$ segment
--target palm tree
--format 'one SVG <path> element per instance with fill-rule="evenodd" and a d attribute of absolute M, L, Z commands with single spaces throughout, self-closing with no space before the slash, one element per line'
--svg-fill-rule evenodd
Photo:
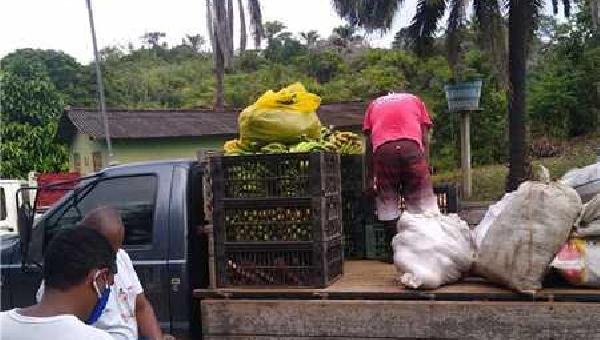
<path fill-rule="evenodd" d="M 313 48 L 316 43 L 319 37 L 319 33 L 315 30 L 311 30 L 309 31 L 300 33 L 301 36 L 305 41 L 308 48 Z"/>
<path fill-rule="evenodd" d="M 254 44 L 256 49 L 260 49 L 261 40 L 265 37 L 265 33 L 263 28 L 262 19 L 262 12 L 261 12 L 259 0 L 247 0 L 248 10 L 250 18 L 250 26 L 254 40 Z"/>
<path fill-rule="evenodd" d="M 224 109 L 224 77 L 225 69 L 230 67 L 232 63 L 234 51 L 233 34 L 234 15 L 233 0 L 205 0 L 206 4 L 207 26 L 213 53 L 215 78 L 215 100 L 214 109 L 221 111 Z M 255 45 L 259 49 L 261 40 L 264 36 L 264 32 L 262 26 L 262 17 L 259 0 L 248 0 L 247 2 L 250 19 L 250 25 L 254 39 Z M 247 38 L 244 7 L 241 0 L 238 0 L 238 8 L 240 15 L 241 30 L 240 47 L 241 52 L 245 50 Z"/>
<path fill-rule="evenodd" d="M 269 21 L 264 24 L 264 30 L 265 38 L 270 42 L 280 33 L 288 27 L 280 21 Z"/>
<path fill-rule="evenodd" d="M 467 6 L 471 5 L 485 48 L 492 51 L 492 56 L 496 56 L 496 64 L 501 70 L 500 74 L 507 74 L 510 100 L 508 114 L 510 147 L 509 170 L 506 189 L 510 191 L 516 189 L 520 183 L 526 179 L 529 172 L 529 163 L 527 143 L 525 86 L 527 49 L 545 0 L 418 0 L 416 13 L 408 29 L 407 35 L 417 53 L 424 53 L 432 43 L 436 30 L 448 10 L 447 42 L 449 62 L 452 66 L 456 65 L 460 51 L 460 35 L 465 23 Z M 332 0 L 333 5 L 338 14 L 352 25 L 363 27 L 366 31 L 387 30 L 391 27 L 394 16 L 404 2 L 403 0 Z M 504 62 L 506 53 L 504 28 L 501 10 L 504 6 L 508 6 L 508 68 Z M 569 15 L 574 0 L 562 0 L 565 16 Z M 588 0 L 594 6 L 597 16 L 599 0 Z M 558 0 L 552 0 L 554 12 L 558 13 Z"/>

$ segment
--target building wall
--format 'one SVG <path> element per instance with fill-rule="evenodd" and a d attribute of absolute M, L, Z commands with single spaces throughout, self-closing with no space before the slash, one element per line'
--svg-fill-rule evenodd
<path fill-rule="evenodd" d="M 214 137 L 183 138 L 155 139 L 147 139 L 139 140 L 133 139 L 113 140 L 113 147 L 114 159 L 121 164 L 141 161 L 156 160 L 181 159 L 195 159 L 197 152 L 200 148 L 221 148 L 226 140 L 232 138 L 220 137 Z"/>
<path fill-rule="evenodd" d="M 197 152 L 200 148 L 213 148 L 217 149 L 222 148 L 225 141 L 232 138 L 222 137 L 214 137 L 183 138 L 153 139 L 120 139 L 112 140 L 113 152 L 114 156 L 112 161 L 118 164 L 124 164 L 143 161 L 178 159 L 195 159 Z M 72 143 L 69 157 L 70 171 L 77 171 L 75 164 L 75 154 L 79 154 L 80 162 L 79 172 L 84 175 L 89 174 L 94 172 L 93 161 L 93 155 L 95 151 L 101 155 L 101 168 L 105 168 L 108 164 L 108 154 L 105 142 L 101 139 L 93 139 L 84 134 L 77 134 Z"/>
<path fill-rule="evenodd" d="M 107 165 L 107 153 L 103 142 L 96 139 L 90 138 L 90 136 L 86 134 L 81 134 L 77 133 L 72 142 L 69 158 L 70 171 L 78 171 L 82 174 L 88 174 L 94 172 L 93 161 L 93 156 L 95 152 L 100 154 L 101 160 L 101 169 Z M 79 155 L 80 163 L 79 169 L 77 169 L 75 162 L 76 155 Z"/>

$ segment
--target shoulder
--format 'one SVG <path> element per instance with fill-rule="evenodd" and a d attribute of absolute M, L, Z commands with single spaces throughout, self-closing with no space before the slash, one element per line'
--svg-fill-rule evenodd
<path fill-rule="evenodd" d="M 104 331 L 91 326 L 85 325 L 86 329 L 83 333 L 84 333 L 85 339 L 98 340 L 113 340 L 113 339 L 108 333 Z"/>
<path fill-rule="evenodd" d="M 116 258 L 117 256 L 117 261 L 122 261 L 122 262 L 130 264 L 131 262 L 131 260 L 129 256 L 125 250 L 124 249 L 120 249 L 117 251 Z"/>
<path fill-rule="evenodd" d="M 89 325 L 84 324 L 81 320 L 75 318 L 71 321 L 73 330 L 72 334 L 76 336 L 81 339 L 102 340 L 111 340 L 113 339 L 108 333 L 104 331 Z"/>
<path fill-rule="evenodd" d="M 117 266 L 118 272 L 127 272 L 130 276 L 132 272 L 135 273 L 134 269 L 133 264 L 129 256 L 123 249 L 119 249 L 117 253 Z"/>

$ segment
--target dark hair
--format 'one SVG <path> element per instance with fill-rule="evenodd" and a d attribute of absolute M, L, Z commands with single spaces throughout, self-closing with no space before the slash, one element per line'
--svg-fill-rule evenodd
<path fill-rule="evenodd" d="M 91 270 L 107 268 L 111 269 L 115 268 L 116 254 L 105 237 L 95 230 L 87 228 L 82 228 L 78 227 L 73 229 L 67 229 L 57 234 L 50 243 L 45 254 L 43 276 L 46 287 L 65 290 L 81 283 Z"/>

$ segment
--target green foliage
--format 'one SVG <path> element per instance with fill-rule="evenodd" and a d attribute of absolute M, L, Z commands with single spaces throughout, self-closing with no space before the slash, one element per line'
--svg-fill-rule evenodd
<path fill-rule="evenodd" d="M 25 72 L 20 73 L 23 77 L 14 74 L 7 70 L 0 75 L 0 102 L 2 110 L 0 114 L 0 133 L 2 140 L 0 147 L 0 178 L 25 178 L 29 171 L 35 170 L 43 172 L 62 171 L 66 169 L 67 154 L 65 147 L 55 140 L 59 116 L 64 108 L 61 97 L 53 84 L 44 73 L 40 72 L 39 64 L 34 63 L 28 68 L 24 63 L 20 63 L 20 70 Z"/>
<path fill-rule="evenodd" d="M 88 68 L 80 64 L 71 56 L 61 51 L 52 50 L 30 49 L 21 49 L 9 54 L 2 59 L 2 69 L 9 71 L 14 74 L 26 78 L 30 78 L 35 75 L 30 72 L 33 70 L 37 73 L 43 74 L 47 76 L 62 96 L 65 103 L 74 106 L 90 106 L 94 101 L 94 94 L 92 90 L 92 75 Z"/>
<path fill-rule="evenodd" d="M 542 48 L 543 52 L 530 78 L 529 99 L 530 126 L 534 135 L 559 138 L 573 137 L 596 131 L 600 126 L 599 115 L 600 99 L 599 94 L 600 75 L 598 71 L 600 64 L 600 41 L 592 33 L 590 20 L 586 11 L 577 15 L 575 19 L 565 24 L 553 26 L 546 35 L 549 40 Z"/>
<path fill-rule="evenodd" d="M 420 58 L 409 50 L 408 29 L 399 30 L 392 49 L 363 48 L 350 26 L 339 26 L 328 41 L 318 41 L 315 31 L 302 34 L 304 45 L 290 33 L 282 22 L 265 23 L 267 49 L 246 51 L 234 57 L 232 66 L 225 75 L 225 99 L 227 107 L 244 108 L 269 89 L 278 89 L 297 81 L 302 82 L 308 90 L 321 96 L 323 103 L 357 100 L 368 101 L 382 93 L 390 91 L 408 91 L 423 98 L 434 120 L 432 148 L 432 164 L 438 170 L 455 169 L 459 162 L 459 116 L 446 113 L 445 86 L 453 76 L 442 48 L 444 37 L 436 37 L 426 52 Z M 539 37 L 531 48 L 528 104 L 531 130 L 534 136 L 565 137 L 575 136 L 597 130 L 599 125 L 600 91 L 600 38 L 592 33 L 590 15 L 582 11 L 569 24 L 559 25 L 550 20 L 543 21 L 538 32 Z M 147 35 L 147 46 L 138 49 L 111 47 L 102 50 L 102 65 L 108 106 L 134 108 L 179 108 L 212 107 L 214 96 L 214 79 L 212 55 L 202 52 L 202 36 L 188 36 L 179 46 L 169 47 L 161 43 L 161 34 Z M 41 136 L 44 132 L 51 139 L 59 110 L 53 110 L 62 103 L 95 107 L 95 81 L 93 64 L 84 66 L 60 51 L 20 50 L 2 59 L 5 86 L 3 97 L 3 119 L 12 122 L 4 127 L 11 136 L 29 129 L 33 133 L 20 138 L 30 145 L 36 145 L 31 136 Z M 480 165 L 506 162 L 507 134 L 506 128 L 507 96 L 497 76 L 496 58 L 477 47 L 477 36 L 474 31 L 468 31 L 464 38 L 460 62 L 465 76 L 482 75 L 481 112 L 472 113 L 471 128 L 473 164 Z M 35 160 L 35 167 L 59 167 L 59 162 Z M 32 165 L 19 165 L 10 173 L 16 173 Z M 358 41 L 352 49 L 339 48 Z M 16 159 L 19 147 L 11 146 Z M 48 131 L 35 129 L 43 125 Z"/>
<path fill-rule="evenodd" d="M 310 51 L 305 55 L 300 56 L 296 61 L 304 72 L 316 78 L 319 83 L 324 83 L 328 82 L 336 75 L 346 71 L 346 66 L 342 57 L 337 53 L 331 50 L 327 50 L 323 51 Z"/>

